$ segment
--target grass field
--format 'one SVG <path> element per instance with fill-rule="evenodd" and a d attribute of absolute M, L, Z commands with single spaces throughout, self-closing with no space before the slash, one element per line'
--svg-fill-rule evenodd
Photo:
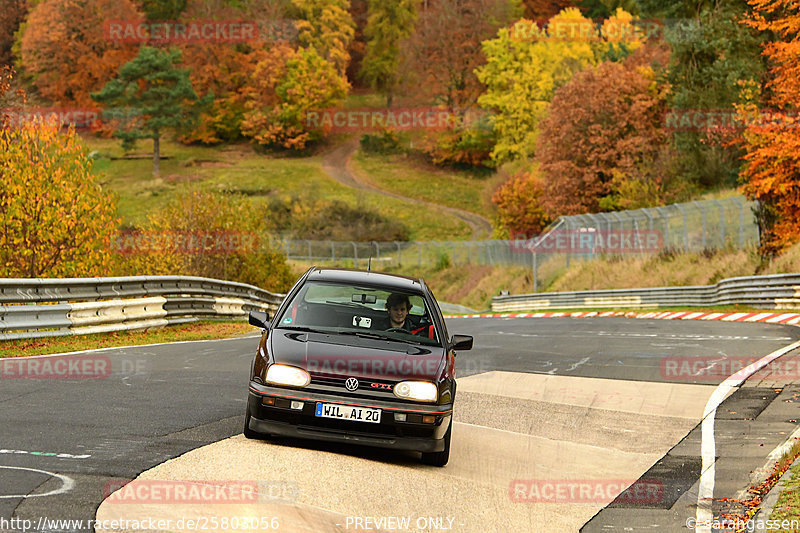
<path fill-rule="evenodd" d="M 442 213 L 438 209 L 348 188 L 328 177 L 322 169 L 320 155 L 299 158 L 257 154 L 247 143 L 218 147 L 185 146 L 169 141 L 162 141 L 162 155 L 169 157 L 161 162 L 161 175 L 157 179 L 152 177 L 152 162 L 151 158 L 131 159 L 119 159 L 123 154 L 119 141 L 85 136 L 84 141 L 96 157 L 94 170 L 105 175 L 104 184 L 118 196 L 118 213 L 124 225 L 141 224 L 149 214 L 159 211 L 180 187 L 191 185 L 206 190 L 222 192 L 239 192 L 248 196 L 253 204 L 255 213 L 267 206 L 270 197 L 311 195 L 330 201 L 337 200 L 356 208 L 371 210 L 404 223 L 409 228 L 411 240 L 456 239 L 468 238 L 471 232 L 466 224 Z M 409 172 L 405 180 L 411 183 L 424 183 L 430 176 L 417 172 Z M 143 156 L 147 154 L 149 143 L 142 142 L 136 153 Z"/>
<path fill-rule="evenodd" d="M 382 155 L 365 153 L 359 150 L 353 160 L 356 170 L 373 184 L 382 189 L 408 197 L 440 204 L 465 210 L 491 218 L 495 208 L 490 198 L 504 176 L 498 174 L 483 176 L 464 171 L 447 171 L 424 164 L 418 159 L 402 154 Z"/>

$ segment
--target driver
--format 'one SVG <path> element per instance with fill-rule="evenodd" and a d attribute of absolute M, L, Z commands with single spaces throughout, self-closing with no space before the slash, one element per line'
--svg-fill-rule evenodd
<path fill-rule="evenodd" d="M 386 305 L 389 321 L 389 326 L 385 329 L 396 328 L 401 328 L 410 332 L 414 326 L 408 316 L 411 306 L 408 295 L 396 293 L 392 293 L 387 297 Z"/>
<path fill-rule="evenodd" d="M 384 329 L 401 328 L 413 334 L 427 336 L 433 339 L 435 336 L 433 325 L 428 322 L 428 325 L 415 325 L 409 317 L 409 313 L 412 307 L 407 294 L 393 293 L 387 297 L 386 307 L 388 315 L 388 326 Z"/>

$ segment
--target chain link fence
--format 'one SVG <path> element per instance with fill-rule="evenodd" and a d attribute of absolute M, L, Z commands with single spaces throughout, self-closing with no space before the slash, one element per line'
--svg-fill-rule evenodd
<path fill-rule="evenodd" d="M 645 209 L 561 217 L 540 235 L 509 240 L 463 241 L 357 242 L 296 240 L 273 238 L 272 245 L 286 253 L 288 258 L 321 265 L 365 268 L 370 260 L 375 269 L 380 265 L 399 266 L 436 266 L 459 265 L 524 266 L 533 269 L 535 287 L 538 282 L 539 268 L 546 264 L 550 272 L 569 267 L 571 261 L 592 259 L 601 256 L 649 255 L 666 252 L 695 252 L 714 249 L 741 249 L 759 244 L 759 233 L 753 210 L 755 203 L 746 201 L 743 197 L 732 197 L 727 199 L 699 201 Z"/>

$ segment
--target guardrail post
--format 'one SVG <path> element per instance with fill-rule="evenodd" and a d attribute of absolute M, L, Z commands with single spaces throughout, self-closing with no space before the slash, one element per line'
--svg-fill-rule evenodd
<path fill-rule="evenodd" d="M 358 269 L 358 254 L 357 245 L 355 242 L 351 241 L 352 247 L 353 245 L 354 257 L 354 267 Z"/>

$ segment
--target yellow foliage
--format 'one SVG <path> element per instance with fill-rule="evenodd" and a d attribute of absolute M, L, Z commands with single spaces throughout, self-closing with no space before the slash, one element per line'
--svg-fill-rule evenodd
<path fill-rule="evenodd" d="M 8 277 L 79 277 L 107 275 L 111 262 L 109 250 L 111 236 L 117 224 L 115 197 L 101 188 L 98 178 L 91 173 L 92 162 L 72 129 L 63 135 L 54 121 L 34 121 L 0 131 L 0 275 Z"/>

